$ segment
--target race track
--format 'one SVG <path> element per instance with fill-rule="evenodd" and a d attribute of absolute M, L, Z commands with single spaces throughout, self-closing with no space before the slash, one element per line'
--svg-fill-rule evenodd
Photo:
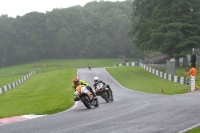
<path fill-rule="evenodd" d="M 96 76 L 105 80 L 111 87 L 114 93 L 114 101 L 110 103 L 106 103 L 102 98 L 98 97 L 100 105 L 97 108 L 93 107 L 91 109 L 87 109 L 81 102 L 78 102 L 76 106 L 64 112 L 52 115 L 49 115 L 29 120 L 8 124 L 0 125 L 0 132 L 3 133 L 177 133 L 195 125 L 200 123 L 200 92 L 196 92 L 178 95 L 160 95 L 144 93 L 130 90 L 125 88 L 120 85 L 102 68 L 92 68 L 92 70 L 88 70 L 87 68 L 78 69 L 78 76 L 82 79 L 89 82 L 92 86 L 93 82 L 93 77 Z"/>

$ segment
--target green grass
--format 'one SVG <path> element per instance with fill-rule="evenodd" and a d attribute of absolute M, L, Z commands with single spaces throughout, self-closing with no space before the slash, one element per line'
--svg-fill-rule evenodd
<path fill-rule="evenodd" d="M 91 64 L 92 67 L 108 67 L 121 63 L 121 60 L 117 59 L 67 59 L 63 60 L 65 59 L 61 59 L 57 60 L 59 59 L 54 60 L 50 59 L 52 60 L 43 60 L 38 62 L 32 63 L 32 67 L 35 63 L 38 66 L 40 66 L 44 64 L 48 66 L 54 66 L 59 65 L 61 67 L 80 68 L 87 67 L 87 64 Z M 129 59 L 132 60 L 134 59 Z"/>
<path fill-rule="evenodd" d="M 21 78 L 30 72 L 35 70 L 39 73 L 32 76 L 26 81 L 22 84 L 12 89 L 7 92 L 0 95 L 0 108 L 1 106 L 0 114 L 0 118 L 5 118 L 5 117 L 22 115 L 29 114 L 51 114 L 63 111 L 71 107 L 74 103 L 73 99 L 74 95 L 73 94 L 73 90 L 71 87 L 72 80 L 74 76 L 76 76 L 77 72 L 76 65 L 78 69 L 79 68 L 87 67 L 88 62 L 94 67 L 100 67 L 104 66 L 111 67 L 119 63 L 119 59 L 95 59 L 97 60 L 91 59 L 78 59 L 74 60 L 45 60 L 28 64 L 25 64 L 14 66 L 2 68 L 0 70 L 1 75 L 0 79 L 1 79 L 0 85 L 3 86 L 11 83 Z M 32 67 L 36 64 L 36 68 Z"/>
<path fill-rule="evenodd" d="M 64 110 L 70 107 L 74 104 L 73 97 L 73 91 L 71 87 L 71 81 L 75 74 L 76 76 L 76 69 L 72 68 L 68 69 L 65 69 L 49 72 L 42 74 L 36 74 L 34 75 L 24 83 L 17 87 L 8 91 L 9 92 L 3 93 L 0 97 L 0 106 L 1 108 L 0 113 L 0 117 L 2 118 L 12 116 L 16 116 L 24 114 L 51 114 L 59 112 Z"/>
<path fill-rule="evenodd" d="M 36 71 L 39 73 L 44 73 L 57 70 L 68 68 L 82 68 L 87 67 L 87 64 L 90 63 L 92 67 L 111 67 L 121 62 L 120 61 L 119 59 L 72 59 L 50 59 L 48 60 L 44 60 L 27 64 L 24 64 L 18 65 L 2 68 L 0 68 L 0 87 L 5 86 L 3 85 L 9 84 L 21 78 L 27 74 L 32 71 Z M 36 64 L 36 68 L 34 67 Z"/>
<path fill-rule="evenodd" d="M 0 87 L 4 87 L 3 86 L 14 82 L 19 79 L 20 79 L 26 75 L 16 75 L 18 76 L 14 76 L 4 77 L 5 78 L 1 77 L 0 80 Z"/>
<path fill-rule="evenodd" d="M 198 127 L 196 128 L 191 130 L 185 133 L 200 133 L 200 127 Z"/>
<path fill-rule="evenodd" d="M 47 71 L 57 70 L 65 68 L 82 68 L 87 67 L 87 64 L 90 63 L 92 67 L 109 67 L 120 63 L 120 60 L 118 59 L 72 59 L 50 59 L 48 60 L 44 60 L 36 62 L 26 64 L 18 65 L 2 68 L 0 68 L 0 77 L 7 77 L 17 75 L 23 75 L 28 73 L 31 71 L 37 71 L 40 73 L 49 72 Z M 34 67 L 35 66 L 37 67 Z"/>
<path fill-rule="evenodd" d="M 69 108 L 74 104 L 73 97 L 74 97 L 73 92 L 71 85 L 73 77 L 76 76 L 77 68 L 82 68 L 87 67 L 88 62 L 94 67 L 111 67 L 117 64 L 121 63 L 122 60 L 116 59 L 77 59 L 69 60 L 71 59 L 63 60 L 44 60 L 36 62 L 25 64 L 2 68 L 0 68 L 0 87 L 13 82 L 21 78 L 27 74 L 32 71 L 38 71 L 38 74 L 33 75 L 26 81 L 22 84 L 12 89 L 7 92 L 0 95 L 0 118 L 30 114 L 35 114 L 39 115 L 48 114 L 52 114 L 60 112 L 65 110 Z M 125 87 L 133 90 L 145 92 L 149 93 L 162 94 L 176 94 L 187 93 L 188 86 L 183 85 L 166 80 L 148 72 L 143 69 L 139 67 L 131 67 L 122 67 L 106 68 L 107 71 L 121 84 Z M 185 77 L 186 71 L 182 68 L 176 68 L 176 75 Z M 187 133 L 200 133 L 200 128 L 195 128 Z M 198 85 L 200 80 L 200 76 L 197 76 L 196 80 Z M 159 68 L 158 70 L 165 72 L 165 69 Z M 128 61 L 134 61 L 133 59 Z M 165 91 L 162 93 L 162 89 Z M 36 68 L 33 66 L 36 65 Z"/>
<path fill-rule="evenodd" d="M 169 81 L 159 77 L 151 73 L 150 73 L 138 66 L 133 67 L 131 66 L 127 67 L 127 66 L 125 67 L 107 68 L 106 70 L 122 85 L 127 88 L 134 90 L 150 93 L 160 94 L 162 93 L 162 89 L 164 90 L 163 94 L 180 94 L 185 93 L 188 91 L 188 87 L 185 85 Z"/>
<path fill-rule="evenodd" d="M 186 72 L 185 68 L 181 67 L 176 67 L 175 74 L 175 75 L 183 77 L 186 77 L 187 71 Z M 200 86 L 200 75 L 199 77 L 200 74 L 197 70 L 197 76 L 195 80 L 196 84 L 196 85 Z M 160 69 L 156 69 L 161 71 L 163 72 L 166 72 L 166 69 L 164 68 L 158 68 Z"/>
<path fill-rule="evenodd" d="M 0 87 L 13 82 L 21 78 L 27 74 L 31 71 L 38 71 L 38 73 L 32 76 L 25 82 L 19 86 L 10 90 L 7 92 L 0 95 L 0 118 L 30 114 L 35 114 L 39 115 L 46 114 L 52 114 L 60 112 L 65 110 L 69 108 L 74 104 L 73 97 L 73 91 L 71 87 L 72 78 L 76 75 L 76 68 L 82 68 L 87 67 L 88 62 L 94 67 L 111 67 L 117 64 L 122 63 L 117 59 L 77 59 L 69 60 L 71 59 L 63 60 L 44 60 L 37 62 L 31 63 L 2 68 L 0 70 Z M 139 67 L 133 67 L 124 67 L 106 68 L 109 73 L 121 84 L 125 87 L 133 90 L 145 92 L 149 93 L 162 94 L 176 94 L 187 93 L 187 86 L 176 83 L 160 78 L 157 76 L 150 73 Z M 176 75 L 185 77 L 186 71 L 181 67 L 176 69 Z M 199 127 L 188 132 L 189 133 L 196 133 L 200 132 L 200 128 Z M 158 70 L 165 72 L 165 68 L 159 68 Z M 197 84 L 199 84 L 200 76 L 197 76 Z M 165 91 L 162 93 L 162 89 Z M 36 68 L 33 66 L 36 65 Z"/>
<path fill-rule="evenodd" d="M 1 81 L 0 85 L 2 86 L 15 81 L 24 76 L 31 71 L 35 70 L 39 73 L 32 76 L 26 81 L 22 84 L 12 89 L 7 92 L 0 95 L 0 118 L 29 114 L 36 114 L 40 115 L 45 114 L 51 114 L 63 111 L 69 108 L 74 104 L 73 97 L 73 91 L 71 87 L 72 80 L 76 73 L 77 68 L 86 68 L 89 62 L 93 67 L 111 67 L 121 62 L 117 59 L 76 59 L 74 60 L 45 60 L 28 64 L 24 64 L 20 65 L 3 68 L 0 69 L 1 77 Z M 178 94 L 187 92 L 187 86 L 165 80 L 154 75 L 150 73 L 139 67 L 116 67 L 114 68 L 107 68 L 108 72 L 121 84 L 127 88 L 135 90 L 140 91 L 151 93 L 161 94 L 161 89 L 164 88 L 164 94 Z M 37 66 L 36 68 L 32 67 L 36 64 Z"/>

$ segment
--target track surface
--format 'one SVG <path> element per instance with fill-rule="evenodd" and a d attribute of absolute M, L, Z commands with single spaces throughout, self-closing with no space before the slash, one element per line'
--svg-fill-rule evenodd
<path fill-rule="evenodd" d="M 93 77 L 96 76 L 103 79 L 109 83 L 114 93 L 114 102 L 107 103 L 100 97 L 98 97 L 100 105 L 97 108 L 93 107 L 91 109 L 87 109 L 81 102 L 78 102 L 77 106 L 68 110 L 64 112 L 52 115 L 49 115 L 29 120 L 27 120 L 9 124 L 0 125 L 0 132 L 3 133 L 177 133 L 185 129 L 193 126 L 200 123 L 200 92 L 195 92 L 186 94 L 176 95 L 159 95 L 144 93 L 133 91 L 126 89 L 121 86 L 102 68 L 93 68 L 90 70 L 84 68 L 82 69 L 78 69 L 78 76 L 93 85 Z"/>

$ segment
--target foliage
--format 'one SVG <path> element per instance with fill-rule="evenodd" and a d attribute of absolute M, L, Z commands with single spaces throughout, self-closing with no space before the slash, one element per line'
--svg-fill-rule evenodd
<path fill-rule="evenodd" d="M 32 12 L 28 13 L 23 16 L 18 16 L 15 18 L 9 17 L 5 15 L 0 16 L 0 66 L 3 67 L 22 63 L 26 63 L 36 61 L 43 59 L 47 59 L 86 58 L 116 58 L 120 55 L 125 55 L 126 57 L 130 57 L 134 56 L 131 51 L 130 47 L 131 43 L 131 38 L 127 36 L 131 25 L 132 1 L 128 0 L 121 2 L 111 2 L 105 1 L 95 2 L 95 1 L 87 3 L 84 7 L 80 6 L 76 6 L 67 8 L 55 9 L 47 13 Z"/>
<path fill-rule="evenodd" d="M 176 58 L 184 56 L 190 52 L 192 48 L 200 48 L 199 42 L 200 38 L 199 34 L 200 32 L 200 1 L 196 0 L 175 0 L 177 1 L 171 0 L 135 0 L 133 3 L 134 14 L 132 18 L 133 26 L 132 24 L 132 29 L 129 34 L 135 39 L 135 43 L 140 49 L 147 50 L 153 50 L 161 52 L 169 55 Z"/>

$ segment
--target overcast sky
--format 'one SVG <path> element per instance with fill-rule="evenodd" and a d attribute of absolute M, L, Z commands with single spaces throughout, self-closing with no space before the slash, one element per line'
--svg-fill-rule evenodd
<path fill-rule="evenodd" d="M 22 16 L 27 13 L 34 11 L 46 13 L 46 11 L 51 11 L 55 8 L 67 8 L 69 7 L 78 5 L 83 6 L 87 3 L 93 1 L 101 1 L 99 0 L 0 0 L 0 15 L 6 14 L 10 17 L 16 17 L 17 15 Z M 126 1 L 124 0 L 103 0 L 106 1 L 110 1 L 114 2 L 119 1 Z"/>

